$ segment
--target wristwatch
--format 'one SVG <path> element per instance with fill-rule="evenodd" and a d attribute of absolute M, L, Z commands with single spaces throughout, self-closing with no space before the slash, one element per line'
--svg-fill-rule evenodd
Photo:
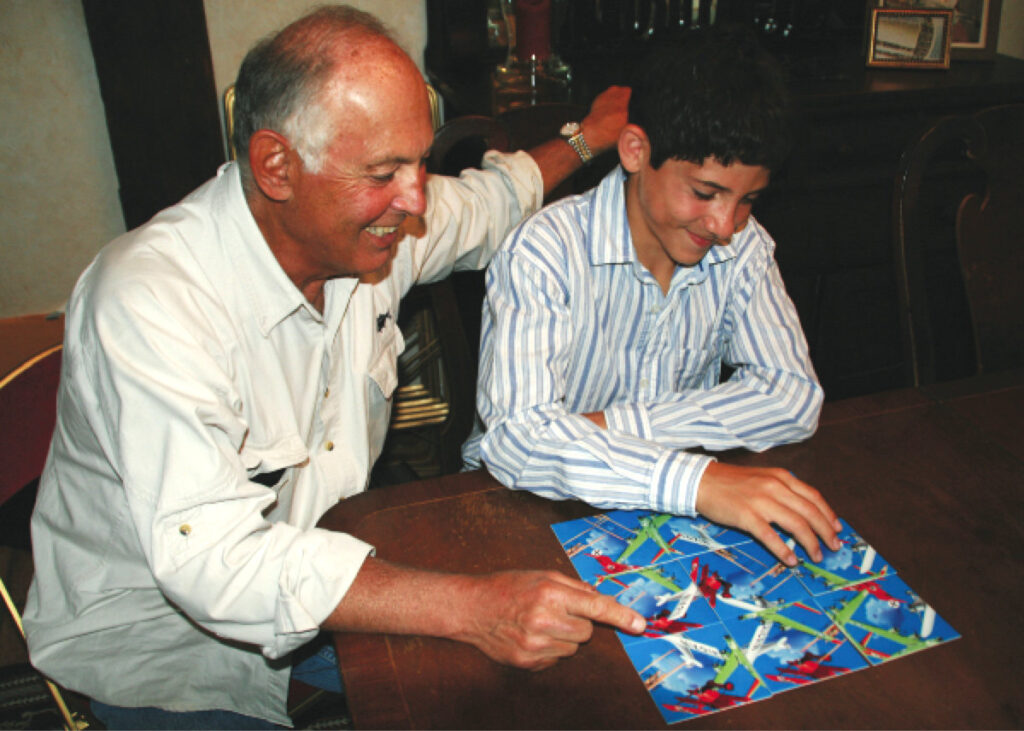
<path fill-rule="evenodd" d="M 567 122 L 560 130 L 560 136 L 567 141 L 570 146 L 574 149 L 584 164 L 593 159 L 593 155 L 583 135 L 582 129 L 579 122 Z"/>

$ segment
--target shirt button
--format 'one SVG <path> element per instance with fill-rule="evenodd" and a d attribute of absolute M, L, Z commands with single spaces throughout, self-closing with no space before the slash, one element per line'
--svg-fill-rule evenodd
<path fill-rule="evenodd" d="M 333 441 L 329 441 L 325 442 L 324 447 L 326 451 L 333 451 L 334 447 L 334 445 Z"/>
<path fill-rule="evenodd" d="M 647 379 L 641 379 L 640 384 L 641 388 L 647 388 L 648 384 L 649 383 Z"/>
<path fill-rule="evenodd" d="M 192 530 L 190 524 L 182 524 L 179 528 L 179 533 L 183 536 L 189 536 Z"/>
<path fill-rule="evenodd" d="M 323 395 L 323 399 L 324 397 L 325 399 L 329 396 L 330 390 L 329 388 L 325 388 Z"/>

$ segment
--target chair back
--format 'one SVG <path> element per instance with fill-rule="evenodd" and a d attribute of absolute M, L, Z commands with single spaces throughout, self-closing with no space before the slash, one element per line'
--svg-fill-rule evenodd
<path fill-rule="evenodd" d="M 403 300 L 399 321 L 406 343 L 406 350 L 399 359 L 399 379 L 387 443 L 375 467 L 371 484 L 379 486 L 406 479 L 421 479 L 459 471 L 462 465 L 461 448 L 471 429 L 475 412 L 476 369 L 475 344 L 478 340 L 483 287 L 482 272 L 459 272 L 439 282 L 414 286 Z M 468 115 L 450 120 L 437 129 L 427 166 L 429 173 L 453 176 L 470 167 L 479 167 L 482 155 L 489 149 L 508 150 L 508 136 L 504 127 L 494 119 L 486 116 Z"/>
<path fill-rule="evenodd" d="M 56 401 L 61 369 L 62 345 L 55 345 L 28 359 L 0 380 L 0 465 L 0 507 L 17 497 L 33 495 L 25 489 L 34 486 L 43 469 L 56 421 Z M 42 679 L 66 730 L 76 731 L 87 726 L 80 713 L 71 711 L 54 682 Z M 0 577 L 0 597 L 23 638 L 24 631 L 16 600 Z M 27 525 L 5 526 L 5 538 L 11 538 L 13 534 L 27 534 Z M 16 505 L 18 514 L 31 512 L 16 499 L 8 508 Z"/>
<path fill-rule="evenodd" d="M 62 346 L 56 345 L 29 359 L 0 381 L 0 461 L 3 465 L 0 475 L 0 506 L 40 476 L 46 458 L 56 419 L 56 397 L 60 374 Z"/>
<path fill-rule="evenodd" d="M 955 241 L 957 263 L 969 314 L 972 369 L 976 373 L 1024 366 L 1024 256 L 1020 243 L 1018 217 L 1024 205 L 1024 103 L 988 108 L 972 115 L 945 117 L 932 125 L 904 151 L 894 188 L 893 209 L 896 274 L 908 380 L 915 385 L 933 382 L 943 375 L 938 339 L 945 328 L 956 326 L 936 317 L 937 303 L 954 293 L 935 290 L 932 260 L 935 256 L 936 221 L 952 220 L 949 234 Z M 964 180 L 971 181 L 966 190 L 959 188 Z"/>

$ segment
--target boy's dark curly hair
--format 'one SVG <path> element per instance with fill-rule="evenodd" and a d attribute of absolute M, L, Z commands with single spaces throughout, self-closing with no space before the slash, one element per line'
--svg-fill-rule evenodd
<path fill-rule="evenodd" d="M 678 159 L 700 164 L 710 156 L 725 166 L 735 162 L 776 170 L 783 164 L 791 145 L 791 104 L 782 67 L 759 43 L 753 33 L 744 28 L 711 26 L 705 29 L 691 31 L 676 43 L 656 49 L 640 67 L 634 78 L 629 106 L 629 121 L 645 129 L 652 145 L 651 166 L 658 169 L 667 159 Z"/>

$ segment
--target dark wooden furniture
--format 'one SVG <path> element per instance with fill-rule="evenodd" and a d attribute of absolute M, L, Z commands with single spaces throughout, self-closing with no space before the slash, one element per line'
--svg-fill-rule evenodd
<path fill-rule="evenodd" d="M 946 292 L 929 287 L 927 273 L 932 241 L 955 230 L 958 260 L 969 305 L 975 372 L 1024 367 L 1024 301 L 1021 296 L 1021 284 L 1024 280 L 1024 252 L 1020 244 L 1019 214 L 1024 207 L 1024 181 L 1019 174 L 1024 165 L 1024 104 L 993 106 L 971 115 L 944 117 L 932 126 L 905 151 L 894 186 L 893 209 L 895 253 L 908 376 L 914 384 L 936 381 L 936 344 L 945 332 L 945 322 L 932 320 L 931 300 L 944 297 Z M 950 187 L 945 182 L 951 178 L 978 179 L 977 187 L 969 186 L 959 198 L 950 199 L 941 193 Z"/>
<path fill-rule="evenodd" d="M 784 466 L 825 492 L 838 512 L 891 562 L 911 586 L 962 634 L 962 639 L 883 665 L 800 689 L 749 706 L 700 718 L 701 728 L 1016 728 L 1024 717 L 1024 702 L 1018 686 L 1024 652 L 1024 542 L 1022 484 L 1024 469 L 1024 371 L 916 389 L 897 390 L 826 404 L 819 432 L 806 443 L 781 447 L 762 454 L 735 453 L 722 457 L 737 463 Z M 599 627 L 590 643 L 552 669 L 537 674 L 499 666 L 469 646 L 439 639 L 339 633 L 335 639 L 355 726 L 365 728 L 661 728 L 665 725 L 612 631 Z M 442 570 L 480 572 L 511 568 L 556 569 L 575 575 L 548 525 L 597 511 L 582 503 L 552 501 L 505 489 L 478 471 L 372 491 L 339 504 L 322 519 L 321 526 L 348 531 L 374 544 L 383 559 Z"/>
<path fill-rule="evenodd" d="M 763 3 L 746 1 L 720 4 L 742 22 L 767 13 L 767 6 L 792 6 L 798 14 L 796 32 L 783 42 L 777 33 L 765 38 L 788 68 L 799 114 L 798 144 L 787 168 L 775 175 L 772 192 L 760 200 L 754 212 L 778 242 L 777 257 L 784 280 L 800 315 L 818 374 L 830 400 L 908 385 L 899 317 L 897 281 L 893 262 L 891 200 L 893 180 L 904 148 L 935 120 L 946 115 L 972 113 L 990 105 L 1024 102 L 1024 61 L 1000 55 L 990 62 L 955 61 L 948 72 L 865 68 L 862 39 L 864 2 Z M 496 58 L 484 36 L 485 12 L 469 8 L 455 13 L 467 0 L 429 0 L 427 74 L 443 96 L 447 115 L 492 113 L 488 76 Z M 649 44 L 604 38 L 585 15 L 593 6 L 569 1 L 569 13 L 559 33 L 561 53 L 574 69 L 570 101 L 585 106 L 600 90 L 613 83 L 627 83 Z M 947 294 L 932 301 L 932 317 L 946 323 L 947 330 L 936 346 L 936 378 L 953 379 L 970 375 L 974 369 L 967 302 L 961 282 L 952 235 L 933 242 L 927 277 Z M 603 3 L 608 7 L 634 8 L 632 3 Z M 962 187 L 962 178 L 954 178 L 949 185 Z"/>

